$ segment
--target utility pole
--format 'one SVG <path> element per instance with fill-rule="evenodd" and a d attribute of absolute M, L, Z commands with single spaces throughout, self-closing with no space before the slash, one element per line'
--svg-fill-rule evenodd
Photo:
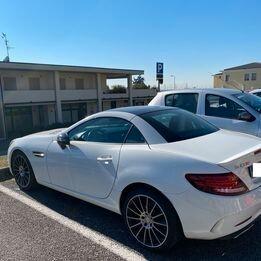
<path fill-rule="evenodd" d="M 172 75 L 170 76 L 174 78 L 173 79 L 174 87 L 173 85 L 175 91 L 176 88 L 175 77 L 175 76 L 176 75 Z"/>
<path fill-rule="evenodd" d="M 4 33 L 3 32 L 1 36 L 4 41 L 6 49 L 7 55 L 5 59 L 4 60 L 5 62 L 9 62 L 10 60 L 9 51 L 11 48 L 9 44 L 9 40 L 7 38 L 6 34 Z"/>

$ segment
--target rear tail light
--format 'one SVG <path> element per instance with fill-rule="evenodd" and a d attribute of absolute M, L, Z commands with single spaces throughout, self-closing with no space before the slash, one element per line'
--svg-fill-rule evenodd
<path fill-rule="evenodd" d="M 233 173 L 231 171 L 230 173 L 214 174 L 186 174 L 185 176 L 188 181 L 196 188 L 201 191 L 213 194 L 230 196 L 239 195 L 244 193 L 248 191 L 248 189 L 242 180 Z"/>

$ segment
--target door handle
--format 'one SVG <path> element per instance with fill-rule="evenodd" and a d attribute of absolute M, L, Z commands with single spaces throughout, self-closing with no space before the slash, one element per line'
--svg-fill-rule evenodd
<path fill-rule="evenodd" d="M 112 156 L 108 155 L 104 155 L 104 156 L 97 157 L 97 161 L 111 161 L 113 159 Z"/>

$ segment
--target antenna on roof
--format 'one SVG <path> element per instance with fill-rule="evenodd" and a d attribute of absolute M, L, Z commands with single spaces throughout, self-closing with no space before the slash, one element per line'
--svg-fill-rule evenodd
<path fill-rule="evenodd" d="M 14 48 L 9 45 L 9 40 L 7 39 L 7 35 L 4 33 L 3 32 L 1 36 L 4 41 L 6 48 L 7 55 L 4 59 L 3 61 L 6 62 L 10 62 L 9 50 L 12 48 Z"/>

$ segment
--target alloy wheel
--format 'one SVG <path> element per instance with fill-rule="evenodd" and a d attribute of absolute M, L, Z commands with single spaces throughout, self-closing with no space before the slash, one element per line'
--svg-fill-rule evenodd
<path fill-rule="evenodd" d="M 155 200 L 150 197 L 146 195 L 136 195 L 130 199 L 127 205 L 126 212 L 126 218 L 128 227 L 134 237 L 142 244 L 147 247 L 152 248 L 157 248 L 161 246 L 165 241 L 168 235 L 168 222 L 166 216 L 164 212 L 160 206 Z"/>
<path fill-rule="evenodd" d="M 17 155 L 12 163 L 12 170 L 17 183 L 20 187 L 25 188 L 29 185 L 30 181 L 30 169 L 28 164 L 25 158 L 21 155 Z"/>

